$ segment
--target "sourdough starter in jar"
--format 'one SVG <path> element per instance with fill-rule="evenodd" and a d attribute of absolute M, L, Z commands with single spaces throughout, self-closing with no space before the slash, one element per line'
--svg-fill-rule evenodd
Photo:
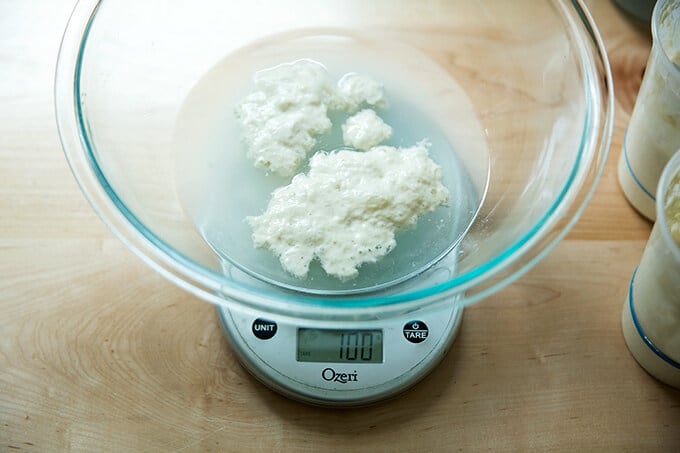
<path fill-rule="evenodd" d="M 671 160 L 660 181 L 660 189 L 658 193 L 658 219 L 644 252 L 642 260 L 631 282 L 629 296 L 624 305 L 623 326 L 624 336 L 631 352 L 643 368 L 662 381 L 680 389 L 680 150 Z"/>
<path fill-rule="evenodd" d="M 619 161 L 618 173 L 621 186 L 630 203 L 642 214 L 650 220 L 656 219 L 655 206 L 655 194 L 659 178 L 665 165 L 673 154 L 680 146 L 680 0 L 662 0 L 657 3 L 653 18 L 654 41 L 642 85 L 640 89 L 624 142 L 624 148 Z"/>

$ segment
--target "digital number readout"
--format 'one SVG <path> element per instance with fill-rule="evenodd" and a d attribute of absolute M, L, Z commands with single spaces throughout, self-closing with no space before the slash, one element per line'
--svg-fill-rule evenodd
<path fill-rule="evenodd" d="M 297 362 L 354 363 L 382 363 L 383 353 L 382 330 L 330 330 L 299 328 L 297 332 Z"/>

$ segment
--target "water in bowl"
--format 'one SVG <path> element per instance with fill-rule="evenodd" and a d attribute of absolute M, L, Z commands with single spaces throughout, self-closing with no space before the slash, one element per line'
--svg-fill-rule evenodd
<path fill-rule="evenodd" d="M 253 278 L 283 287 L 312 293 L 337 294 L 376 290 L 405 280 L 424 271 L 453 250 L 470 226 L 480 206 L 488 180 L 488 152 L 484 135 L 472 105 L 451 74 L 417 49 L 373 36 L 334 30 L 299 32 L 276 36 L 260 41 L 227 56 L 199 80 L 184 103 L 177 120 L 174 140 L 177 166 L 176 173 L 178 195 L 185 210 L 202 236 L 223 261 L 225 270 L 233 266 Z M 254 248 L 251 237 L 252 230 L 244 218 L 261 214 L 266 209 L 272 190 L 287 184 L 290 180 L 255 167 L 246 157 L 233 109 L 253 88 L 252 76 L 258 71 L 299 59 L 311 59 L 324 65 L 334 81 L 350 71 L 365 74 L 384 84 L 389 107 L 377 112 L 393 129 L 393 136 L 385 145 L 409 147 L 425 139 L 431 143 L 430 157 L 443 168 L 443 183 L 451 193 L 450 204 L 420 218 L 416 227 L 397 236 L 397 247 L 377 263 L 361 265 L 357 278 L 344 282 L 326 274 L 317 261 L 313 262 L 307 277 L 302 279 L 289 275 L 270 251 Z M 318 138 L 316 151 L 343 148 L 341 126 L 349 114 L 335 112 L 330 115 L 333 125 L 331 132 Z"/>

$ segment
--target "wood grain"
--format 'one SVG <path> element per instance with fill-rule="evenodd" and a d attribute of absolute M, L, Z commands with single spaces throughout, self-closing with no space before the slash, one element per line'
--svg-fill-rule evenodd
<path fill-rule="evenodd" d="M 372 407 L 349 410 L 329 410 L 297 404 L 270 391 L 243 371 L 223 338 L 213 306 L 185 294 L 145 266 L 108 232 L 86 203 L 71 176 L 59 146 L 52 113 L 51 78 L 59 37 L 73 2 L 68 0 L 24 2 L 11 0 L 0 5 L 0 275 L 0 451 L 370 451 L 678 451 L 680 447 L 680 393 L 653 380 L 631 359 L 620 332 L 620 313 L 630 276 L 643 250 L 651 226 L 628 205 L 618 189 L 615 166 L 649 48 L 649 34 L 605 0 L 589 1 L 607 45 L 616 81 L 617 99 L 616 125 L 609 162 L 595 197 L 574 230 L 544 261 L 515 284 L 467 310 L 459 338 L 441 365 L 418 386 L 396 399 Z"/>
<path fill-rule="evenodd" d="M 569 235 L 570 238 L 585 239 L 597 239 L 607 237 L 614 239 L 628 240 L 637 239 L 644 240 L 649 236 L 650 223 L 632 208 L 621 194 L 617 179 L 616 168 L 623 144 L 623 138 L 643 76 L 651 45 L 651 33 L 648 25 L 636 20 L 614 7 L 611 1 L 595 1 L 587 2 L 591 12 L 596 20 L 606 46 L 612 70 L 616 99 L 615 128 L 607 166 L 595 196 L 581 219 Z"/>

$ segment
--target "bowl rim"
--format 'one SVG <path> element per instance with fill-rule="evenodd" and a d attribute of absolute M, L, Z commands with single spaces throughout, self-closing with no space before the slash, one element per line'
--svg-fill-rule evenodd
<path fill-rule="evenodd" d="M 373 297 L 370 292 L 343 296 L 323 296 L 278 290 L 273 294 L 234 281 L 184 256 L 149 230 L 122 202 L 97 164 L 87 122 L 84 118 L 80 93 L 80 80 L 84 52 L 93 23 L 104 0 L 79 0 L 75 6 L 63 36 L 57 60 L 54 89 L 55 109 L 58 131 L 67 160 L 82 191 L 96 213 L 120 240 L 149 266 L 183 289 L 209 302 L 255 312 L 263 311 L 297 319 L 301 317 L 319 321 L 366 320 L 408 312 L 423 308 L 433 309 L 443 304 L 457 303 L 467 305 L 481 300 L 518 279 L 532 268 L 556 246 L 578 220 L 594 194 L 604 169 L 611 143 L 615 108 L 613 80 L 605 47 L 591 15 L 581 0 L 552 0 L 572 23 L 569 32 L 576 33 L 577 27 L 584 27 L 591 49 L 580 48 L 583 69 L 586 103 L 592 102 L 598 108 L 587 108 L 578 153 L 566 183 L 548 211 L 528 232 L 492 260 L 438 285 L 397 295 Z M 561 208 L 570 206 L 581 193 L 582 198 L 573 215 L 553 236 L 549 236 L 561 218 Z M 576 181 L 585 177 L 591 165 L 582 165 L 586 156 L 598 169 L 589 184 L 575 185 Z M 492 284 L 471 295 L 463 293 L 480 286 L 487 279 L 497 279 Z M 530 258 L 507 275 L 501 275 L 524 257 Z M 603 83 L 605 90 L 599 89 L 597 83 Z M 535 250 L 542 241 L 542 248 Z"/>

